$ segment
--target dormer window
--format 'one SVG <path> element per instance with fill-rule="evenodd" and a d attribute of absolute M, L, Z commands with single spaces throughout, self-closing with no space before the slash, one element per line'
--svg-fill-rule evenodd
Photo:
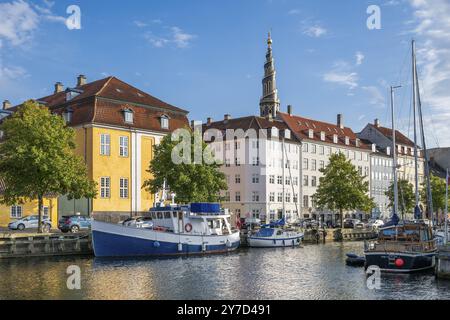
<path fill-rule="evenodd" d="M 66 89 L 66 101 L 69 101 L 81 94 L 84 91 L 80 90 L 71 88 L 67 88 L 69 89 Z"/>
<path fill-rule="evenodd" d="M 164 115 L 162 116 L 161 116 L 160 120 L 161 124 L 161 128 L 164 129 L 169 129 L 169 117 L 165 115 Z"/>
<path fill-rule="evenodd" d="M 321 138 L 321 141 L 325 141 L 325 132 L 322 131 L 320 134 Z"/>
<path fill-rule="evenodd" d="M 73 112 L 73 108 L 72 110 L 70 107 L 66 109 L 62 114 L 63 118 L 66 123 L 71 123 L 72 119 Z"/>
<path fill-rule="evenodd" d="M 125 109 L 124 111 L 123 109 L 124 117 L 124 121 L 127 123 L 133 123 L 134 121 L 133 117 L 134 115 L 132 110 L 130 109 Z"/>
<path fill-rule="evenodd" d="M 355 141 L 356 148 L 357 146 L 359 149 L 360 145 L 360 140 L 358 137 Z"/>
<path fill-rule="evenodd" d="M 309 139 L 313 139 L 314 137 L 314 131 L 311 129 L 309 129 L 308 134 Z"/>
<path fill-rule="evenodd" d="M 350 139 L 347 135 L 345 138 L 345 144 L 348 145 L 350 144 Z"/>
<path fill-rule="evenodd" d="M 333 141 L 336 145 L 338 142 L 338 136 L 339 135 L 335 134 L 333 136 Z"/>

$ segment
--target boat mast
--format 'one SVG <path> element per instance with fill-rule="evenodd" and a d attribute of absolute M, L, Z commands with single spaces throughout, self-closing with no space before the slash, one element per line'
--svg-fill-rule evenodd
<path fill-rule="evenodd" d="M 416 82 L 417 92 L 417 97 L 418 107 L 419 119 L 421 134 L 421 138 L 424 155 L 425 164 L 424 169 L 425 167 L 425 175 L 427 182 L 427 204 L 428 210 L 430 214 L 431 222 L 432 226 L 434 226 L 433 199 L 432 198 L 431 179 L 430 172 L 428 152 L 427 150 L 424 129 L 423 120 L 422 105 L 421 101 L 419 81 Z M 418 79 L 417 66 L 415 69 L 416 79 Z M 414 59 L 414 63 L 416 64 L 416 59 Z"/>
<path fill-rule="evenodd" d="M 282 195 L 283 193 L 282 206 L 282 217 L 286 223 L 286 219 L 285 200 L 286 196 L 285 191 L 285 150 L 285 142 L 284 131 L 283 133 L 281 149 L 282 147 L 282 180 L 283 178 L 282 184 L 283 188 Z"/>
<path fill-rule="evenodd" d="M 393 155 L 393 164 L 394 186 L 394 195 L 393 220 L 397 221 L 398 219 L 398 191 L 397 168 L 397 156 L 396 139 L 395 116 L 395 108 L 394 91 L 396 88 L 400 88 L 402 86 L 392 86 L 390 87 L 391 97 L 391 104 L 392 126 L 392 133 Z"/>
<path fill-rule="evenodd" d="M 449 180 L 449 170 L 447 167 L 446 172 L 446 188 L 445 207 L 445 226 L 444 230 L 445 234 L 445 244 L 447 244 L 449 240 L 448 237 L 448 198 Z"/>
<path fill-rule="evenodd" d="M 416 73 L 415 52 L 415 42 L 416 41 L 412 40 L 412 79 L 413 99 L 412 97 L 413 105 L 413 110 L 414 132 L 414 150 L 415 172 L 415 210 L 414 215 L 416 219 L 421 217 L 417 217 L 420 213 L 419 202 L 419 184 L 418 163 L 418 158 L 417 135 L 417 126 L 416 111 L 417 107 L 416 104 L 417 93 L 416 89 L 417 87 L 416 83 L 417 83 Z"/>

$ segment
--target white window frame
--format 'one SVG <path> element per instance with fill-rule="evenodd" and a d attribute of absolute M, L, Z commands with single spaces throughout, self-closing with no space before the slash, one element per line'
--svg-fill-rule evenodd
<path fill-rule="evenodd" d="M 10 217 L 14 219 L 19 219 L 23 217 L 23 207 L 18 205 L 14 205 L 10 207 Z M 19 209 L 21 210 L 18 210 Z M 19 211 L 21 212 L 18 212 Z"/>
<path fill-rule="evenodd" d="M 110 177 L 101 177 L 100 180 L 100 198 L 105 199 L 109 199 L 111 196 L 111 181 Z"/>
<path fill-rule="evenodd" d="M 166 116 L 162 116 L 160 119 L 161 124 L 161 128 L 164 129 L 169 129 L 169 118 Z"/>
<path fill-rule="evenodd" d="M 128 151 L 129 149 L 129 137 L 127 136 L 120 136 L 119 139 L 119 155 L 122 157 L 128 157 L 129 155 Z"/>
<path fill-rule="evenodd" d="M 111 138 L 110 134 L 102 133 L 100 136 L 100 155 L 106 156 L 110 156 L 111 146 Z"/>
<path fill-rule="evenodd" d="M 133 123 L 134 121 L 134 115 L 132 110 L 128 109 L 126 110 L 124 110 L 124 121 L 127 123 Z"/>
<path fill-rule="evenodd" d="M 129 197 L 129 179 L 127 178 L 120 178 L 119 185 L 119 195 L 121 199 L 128 199 Z"/>

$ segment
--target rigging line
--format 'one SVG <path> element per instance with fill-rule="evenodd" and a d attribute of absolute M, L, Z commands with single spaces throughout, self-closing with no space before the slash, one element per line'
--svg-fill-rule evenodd
<path fill-rule="evenodd" d="M 440 145 L 438 135 L 436 135 L 436 130 L 434 125 L 433 112 L 431 112 L 431 108 L 427 109 L 424 110 L 429 111 L 430 121 L 427 121 L 431 123 L 431 133 L 433 137 L 435 143 L 438 148 L 440 148 Z M 419 68 L 417 66 L 417 71 L 418 75 L 421 75 Z M 425 92 L 423 87 L 419 88 L 421 89 L 422 93 L 426 93 Z M 426 94 L 422 94 L 422 96 L 424 95 Z"/>

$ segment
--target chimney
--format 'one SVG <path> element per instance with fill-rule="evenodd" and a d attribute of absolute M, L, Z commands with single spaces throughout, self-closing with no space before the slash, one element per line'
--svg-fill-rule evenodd
<path fill-rule="evenodd" d="M 225 114 L 224 116 L 224 120 L 227 121 L 231 120 L 231 115 L 229 114 Z"/>
<path fill-rule="evenodd" d="M 375 119 L 374 122 L 375 127 L 378 127 L 376 128 L 380 127 L 380 123 L 379 119 Z"/>
<path fill-rule="evenodd" d="M 54 92 L 55 94 L 63 91 L 64 89 L 64 87 L 62 83 L 61 82 L 57 82 L 56 84 L 55 82 L 55 88 Z"/>
<path fill-rule="evenodd" d="M 341 128 L 339 129 L 344 129 L 343 116 L 342 114 L 338 114 L 337 117 L 337 126 Z"/>
<path fill-rule="evenodd" d="M 9 100 L 4 100 L 3 105 L 3 110 L 6 110 L 12 107 L 12 105 Z"/>
<path fill-rule="evenodd" d="M 85 75 L 79 75 L 77 78 L 77 87 L 84 85 L 87 83 L 87 79 Z"/>
<path fill-rule="evenodd" d="M 207 120 L 207 125 L 210 125 L 213 121 L 214 120 L 210 117 L 208 117 Z"/>
<path fill-rule="evenodd" d="M 292 105 L 288 105 L 287 108 L 287 113 L 290 115 L 292 115 Z"/>

